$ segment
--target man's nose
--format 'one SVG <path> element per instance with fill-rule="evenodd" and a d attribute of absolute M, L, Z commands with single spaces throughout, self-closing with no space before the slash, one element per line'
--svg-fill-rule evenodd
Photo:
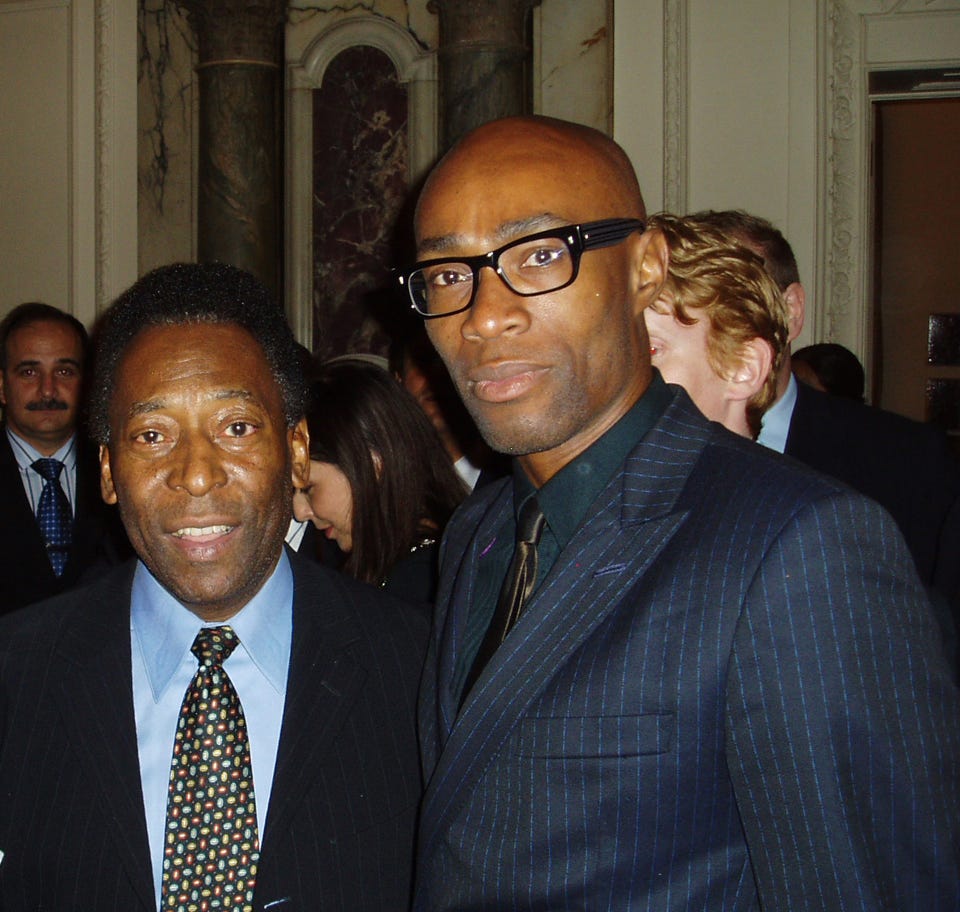
<path fill-rule="evenodd" d="M 475 274 L 476 289 L 474 299 L 462 326 L 462 332 L 465 338 L 475 337 L 492 338 L 507 332 L 525 330 L 529 324 L 529 312 L 527 308 L 527 298 L 513 292 L 491 264 L 480 267 Z"/>
<path fill-rule="evenodd" d="M 222 456 L 214 442 L 200 435 L 185 435 L 179 440 L 170 457 L 172 461 L 168 477 L 168 483 L 171 488 L 185 490 L 192 496 L 202 496 L 213 488 L 225 484 L 228 476 L 223 463 Z"/>
<path fill-rule="evenodd" d="M 57 377 L 54 371 L 40 371 L 40 393 L 45 398 L 54 398 L 58 388 Z"/>

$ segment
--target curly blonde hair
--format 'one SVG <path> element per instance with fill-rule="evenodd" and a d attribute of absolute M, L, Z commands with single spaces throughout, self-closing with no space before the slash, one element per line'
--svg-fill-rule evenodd
<path fill-rule="evenodd" d="M 777 376 L 788 342 L 788 314 L 783 294 L 768 273 L 761 258 L 706 221 L 695 216 L 680 217 L 662 213 L 649 217 L 648 228 L 661 232 L 669 249 L 669 269 L 663 292 L 653 308 L 659 311 L 665 304 L 680 323 L 690 326 L 701 318 L 691 312 L 700 310 L 709 323 L 707 349 L 710 366 L 719 377 L 730 378 L 741 364 L 744 345 L 758 337 L 770 346 L 773 357 L 770 371 L 761 389 L 746 404 L 746 419 L 754 438 L 759 434 L 762 416 L 776 399 Z"/>

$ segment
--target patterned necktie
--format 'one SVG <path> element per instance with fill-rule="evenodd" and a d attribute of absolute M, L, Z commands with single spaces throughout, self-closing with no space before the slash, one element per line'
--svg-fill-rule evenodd
<path fill-rule="evenodd" d="M 161 910 L 251 910 L 259 852 L 259 843 L 249 744 L 241 702 L 222 664 L 240 642 L 230 625 L 201 629 L 191 649 L 201 663 L 185 695 L 178 722 L 170 774 L 164 849 Z"/>
<path fill-rule="evenodd" d="M 45 481 L 38 504 L 37 519 L 46 543 L 48 557 L 56 576 L 61 576 L 67 562 L 72 536 L 72 511 L 68 500 L 59 482 L 59 477 L 64 465 L 61 461 L 51 458 L 41 458 L 32 463 L 31 468 L 43 477 Z"/>
<path fill-rule="evenodd" d="M 493 618 L 467 677 L 462 694 L 464 698 L 493 654 L 503 641 L 519 617 L 536 584 L 538 568 L 538 546 L 545 522 L 544 515 L 540 509 L 536 497 L 532 495 L 523 504 L 518 516 L 516 544 L 511 564 L 501 589 Z"/>

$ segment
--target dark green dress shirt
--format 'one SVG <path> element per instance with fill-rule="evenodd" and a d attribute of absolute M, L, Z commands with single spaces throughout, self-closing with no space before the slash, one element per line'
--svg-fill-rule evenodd
<path fill-rule="evenodd" d="M 495 540 L 478 570 L 473 599 L 465 631 L 463 647 L 458 657 L 453 691 L 459 694 L 493 617 L 500 591 L 513 554 L 518 514 L 525 501 L 535 493 L 546 521 L 538 548 L 538 571 L 535 592 L 581 524 L 590 506 L 624 462 L 627 456 L 662 415 L 673 396 L 655 368 L 650 386 L 625 415 L 598 440 L 565 466 L 538 491 L 515 459 L 513 465 L 514 511 L 497 531 Z"/>

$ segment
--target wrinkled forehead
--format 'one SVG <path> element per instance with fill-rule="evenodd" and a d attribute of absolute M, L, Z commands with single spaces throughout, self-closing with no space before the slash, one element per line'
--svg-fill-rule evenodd
<path fill-rule="evenodd" d="M 81 360 L 84 349 L 84 340 L 76 329 L 68 323 L 62 321 L 38 319 L 27 322 L 17 326 L 10 331 L 5 341 L 5 355 L 7 359 L 15 349 L 19 354 L 40 352 L 60 358 Z"/>

